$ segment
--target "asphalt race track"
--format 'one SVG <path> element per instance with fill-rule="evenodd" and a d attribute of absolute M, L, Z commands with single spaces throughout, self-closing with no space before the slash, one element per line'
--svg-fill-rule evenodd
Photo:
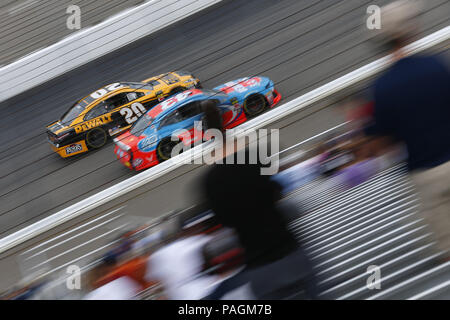
<path fill-rule="evenodd" d="M 0 147 L 0 238 L 120 181 L 134 174 L 115 160 L 112 143 L 100 150 L 70 159 L 62 159 L 52 152 L 46 140 L 45 126 L 56 119 L 74 102 L 103 85 L 121 80 L 139 81 L 147 77 L 171 70 L 184 69 L 192 72 L 201 79 L 204 87 L 211 87 L 242 76 L 263 75 L 273 79 L 285 102 L 344 74 L 381 56 L 383 52 L 367 40 L 371 35 L 365 26 L 366 8 L 372 4 L 382 5 L 388 1 L 348 0 L 343 1 L 329 0 L 237 0 L 227 1 L 163 31 L 142 40 L 0 104 Z M 449 24 L 450 1 L 445 0 L 426 0 L 426 11 L 422 18 L 423 23 L 419 37 L 429 34 Z M 330 109 L 320 115 L 320 120 L 314 123 L 314 129 L 319 132 L 342 120 L 342 115 Z M 281 141 L 284 146 L 294 141 Z"/>
<path fill-rule="evenodd" d="M 74 32 L 66 27 L 67 16 L 66 11 L 71 1 L 51 0 L 35 1 L 2 0 L 0 6 L 0 55 L 0 65 L 6 65 L 20 58 L 33 52 L 49 46 L 73 33 Z M 76 2 L 80 9 L 83 17 L 82 28 L 86 28 L 94 25 L 126 9 L 142 3 L 145 0 L 81 0 Z"/>

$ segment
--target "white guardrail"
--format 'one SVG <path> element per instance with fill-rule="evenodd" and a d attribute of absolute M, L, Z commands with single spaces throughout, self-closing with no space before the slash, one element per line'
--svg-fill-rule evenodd
<path fill-rule="evenodd" d="M 24 57 L 19 60 L 0 68 L 0 102 L 54 78 L 104 55 L 157 31 L 180 20 L 222 1 L 223 0 L 153 0 L 122 12 L 97 25 L 82 30 L 50 46 Z"/>
<path fill-rule="evenodd" d="M 198 146 L 171 159 L 121 182 L 35 223 L 1 239 L 0 240 L 0 254 L 22 243 L 83 214 L 157 179 L 183 165 L 187 159 L 196 159 L 212 151 L 214 145 L 208 144 Z M 349 73 L 293 100 L 267 112 L 262 115 L 239 126 L 242 130 L 240 134 L 244 135 L 250 131 L 264 127 L 273 122 L 285 117 L 356 83 L 367 79 L 386 68 L 389 64 L 389 56 L 386 56 Z M 406 50 L 408 54 L 413 54 L 430 48 L 450 38 L 450 25 L 407 46 Z"/>

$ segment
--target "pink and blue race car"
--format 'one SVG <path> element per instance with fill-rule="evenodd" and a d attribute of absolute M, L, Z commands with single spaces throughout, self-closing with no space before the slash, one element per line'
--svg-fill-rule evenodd
<path fill-rule="evenodd" d="M 247 77 L 226 83 L 211 90 L 190 89 L 173 96 L 156 105 L 135 122 L 131 129 L 115 139 L 115 154 L 122 163 L 129 168 L 137 171 L 146 169 L 170 158 L 174 147 L 180 142 L 172 141 L 172 135 L 175 134 L 186 145 L 191 145 L 203 138 L 203 128 L 194 125 L 202 120 L 203 114 L 200 107 L 200 102 L 206 100 L 215 100 L 216 104 L 222 111 L 223 122 L 224 128 L 229 129 L 238 125 L 274 106 L 281 100 L 281 95 L 275 90 L 273 81 L 265 77 Z"/>

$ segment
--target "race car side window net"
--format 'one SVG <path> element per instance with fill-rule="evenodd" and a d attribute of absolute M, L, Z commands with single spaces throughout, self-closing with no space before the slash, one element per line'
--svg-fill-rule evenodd
<path fill-rule="evenodd" d="M 189 103 L 179 109 L 179 112 L 182 118 L 181 120 L 185 120 L 193 117 L 202 113 L 202 110 L 201 110 L 199 101 L 196 101 Z"/>
<path fill-rule="evenodd" d="M 109 112 L 109 110 L 108 105 L 104 102 L 106 101 L 101 101 L 88 112 L 84 118 L 84 120 L 90 120 L 97 117 Z"/>
<path fill-rule="evenodd" d="M 178 122 L 181 121 L 182 118 L 180 114 L 179 110 L 174 110 L 174 111 L 164 118 L 161 122 L 161 127 L 173 124 Z"/>
<path fill-rule="evenodd" d="M 153 123 L 154 118 L 151 117 L 147 114 L 146 114 L 140 118 L 135 122 L 130 131 L 131 134 L 135 136 L 140 136 L 145 129 Z"/>

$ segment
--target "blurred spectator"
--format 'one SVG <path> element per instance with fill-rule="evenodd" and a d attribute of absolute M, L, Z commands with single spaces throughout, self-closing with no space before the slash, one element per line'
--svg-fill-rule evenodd
<path fill-rule="evenodd" d="M 154 282 L 150 282 L 145 279 L 146 273 L 146 268 L 147 256 L 139 256 L 133 258 L 118 265 L 112 270 L 96 281 L 98 286 L 103 285 L 122 277 L 128 277 L 133 280 L 138 284 L 140 291 L 144 290 L 150 286 L 155 284 Z"/>
<path fill-rule="evenodd" d="M 82 289 L 83 284 L 80 289 L 69 289 L 67 285 L 67 274 L 65 270 L 47 277 L 48 281 L 47 280 L 37 293 L 31 298 L 34 300 L 77 300 L 82 299 L 85 293 Z"/>
<path fill-rule="evenodd" d="M 233 230 L 226 228 L 222 228 L 212 234 L 212 239 L 203 246 L 203 253 L 205 264 L 204 269 L 208 270 L 210 274 L 218 274 L 222 276 L 227 273 L 241 267 L 243 263 L 243 250 Z"/>
<path fill-rule="evenodd" d="M 267 175 L 261 175 L 261 164 L 238 164 L 236 145 L 233 153 L 225 154 L 231 150 L 224 147 L 223 154 L 227 157 L 235 157 L 233 162 L 223 161 L 227 164 L 216 164 L 211 166 L 203 182 L 203 188 L 205 197 L 221 224 L 234 229 L 245 252 L 245 268 L 222 283 L 207 299 L 270 299 L 299 298 L 299 292 L 306 292 L 301 297 L 312 298 L 316 297 L 314 279 L 311 266 L 303 251 L 292 234 L 288 231 L 286 222 L 276 202 L 281 198 L 281 187 Z M 217 107 L 211 102 L 201 104 L 205 111 L 205 120 L 209 129 L 217 129 L 223 132 Z M 246 150 L 246 162 L 249 158 L 249 150 Z"/>
<path fill-rule="evenodd" d="M 280 184 L 283 188 L 283 194 L 287 194 L 297 189 L 318 177 L 320 175 L 319 166 L 319 157 L 317 156 L 298 163 L 295 162 L 295 157 L 293 157 L 294 160 L 292 161 L 293 165 L 288 167 L 288 164 L 280 162 L 284 166 L 280 172 L 272 177 L 273 180 Z M 304 154 L 299 152 L 299 157 Z"/>
<path fill-rule="evenodd" d="M 138 282 L 131 277 L 124 273 L 115 277 L 111 276 L 107 282 L 104 277 L 112 274 L 116 270 L 118 257 L 114 254 L 108 253 L 103 259 L 100 264 L 94 267 L 89 274 L 90 280 L 91 291 L 85 295 L 84 300 L 126 300 L 133 299 L 142 289 Z"/>
<path fill-rule="evenodd" d="M 368 135 L 388 136 L 395 141 L 400 141 L 405 144 L 408 152 L 408 165 L 418 189 L 423 202 L 422 210 L 425 219 L 433 230 L 440 250 L 448 250 L 450 246 L 450 129 L 450 74 L 447 67 L 440 57 L 434 55 L 406 57 L 403 47 L 410 41 L 419 23 L 417 17 L 420 12 L 420 8 L 417 1 L 397 1 L 382 8 L 381 15 L 381 32 L 385 41 L 392 53 L 392 66 L 374 82 L 374 124 L 367 129 Z M 369 144 L 368 148 L 374 148 L 374 144 Z"/>
<path fill-rule="evenodd" d="M 204 234 L 200 234 L 198 229 L 194 227 L 185 229 L 180 224 L 180 231 L 174 236 L 175 240 L 171 241 L 160 248 L 150 255 L 147 264 L 147 270 L 146 277 L 147 281 L 157 281 L 161 283 L 168 299 L 177 300 L 198 300 L 210 293 L 218 279 L 218 276 L 201 275 L 205 262 L 203 252 L 204 245 L 213 238 Z"/>
<path fill-rule="evenodd" d="M 46 270 L 42 269 L 29 275 L 25 277 L 17 284 L 16 288 L 13 288 L 11 292 L 3 297 L 8 300 L 34 300 L 36 296 L 46 284 L 49 281 L 45 275 Z"/>
<path fill-rule="evenodd" d="M 94 289 L 95 293 L 87 295 L 87 299 L 116 299 L 114 295 L 107 294 L 107 291 L 117 287 L 124 287 L 124 294 L 128 295 L 128 299 L 134 298 L 136 294 L 156 285 L 156 281 L 146 281 L 148 253 L 149 249 L 155 242 L 159 240 L 159 233 L 148 235 L 145 233 L 147 226 L 142 226 L 122 234 L 116 241 L 116 245 L 109 251 L 104 256 L 101 264 L 97 266 L 91 273 L 91 284 Z M 105 298 L 100 298 L 105 294 Z M 122 297 L 118 294 L 117 298 Z"/>
<path fill-rule="evenodd" d="M 140 289 L 136 282 L 128 277 L 124 276 L 116 279 L 103 285 L 98 287 L 92 291 L 87 294 L 84 298 L 86 300 L 129 300 L 133 299 L 139 293 Z"/>
<path fill-rule="evenodd" d="M 349 123 L 350 129 L 354 131 L 357 131 L 363 128 L 372 120 L 374 111 L 374 105 L 373 101 L 368 101 L 365 93 L 359 93 L 352 97 L 348 100 L 338 106 L 339 112 L 345 114 L 346 119 Z"/>

